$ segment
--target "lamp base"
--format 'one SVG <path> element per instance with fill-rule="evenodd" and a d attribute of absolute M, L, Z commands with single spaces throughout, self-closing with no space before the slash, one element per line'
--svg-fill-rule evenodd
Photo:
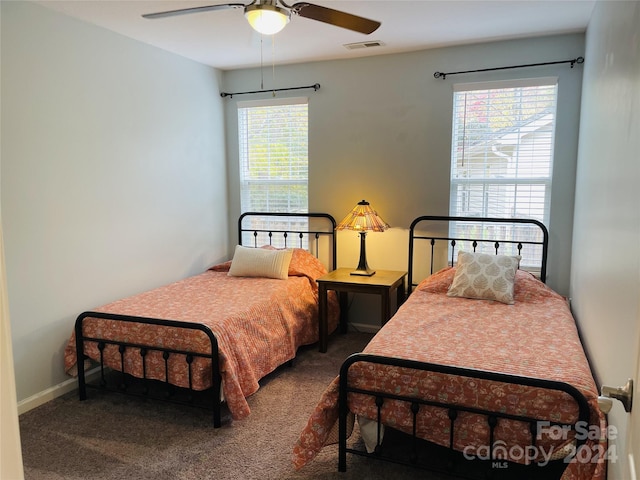
<path fill-rule="evenodd" d="M 372 270 L 366 269 L 358 269 L 351 272 L 350 271 L 350 275 L 359 276 L 371 276 L 375 274 L 376 272 Z"/>

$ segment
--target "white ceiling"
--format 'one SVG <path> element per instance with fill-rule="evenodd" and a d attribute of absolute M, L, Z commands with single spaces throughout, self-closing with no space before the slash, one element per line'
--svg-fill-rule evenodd
<path fill-rule="evenodd" d="M 44 0 L 36 2 L 46 7 L 208 65 L 224 70 L 275 64 L 283 64 L 394 53 L 470 43 L 585 31 L 595 0 L 351 0 L 318 0 L 313 3 L 379 21 L 383 24 L 372 34 L 366 35 L 294 15 L 283 31 L 275 35 L 272 44 L 271 37 L 261 38 L 248 24 L 241 9 L 215 11 L 151 20 L 141 18 L 142 14 L 197 6 L 227 3 L 223 0 Z M 349 50 L 345 44 L 374 40 L 382 42 L 384 46 Z M 232 3 L 250 3 L 240 0 L 231 0 Z"/>

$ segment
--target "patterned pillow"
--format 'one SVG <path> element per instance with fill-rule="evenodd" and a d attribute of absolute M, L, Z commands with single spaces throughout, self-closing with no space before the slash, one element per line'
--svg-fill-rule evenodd
<path fill-rule="evenodd" d="M 291 249 L 279 250 L 273 250 L 258 248 L 244 247 L 237 244 L 228 274 L 229 276 L 250 277 L 260 277 L 280 279 L 287 279 L 289 267 L 293 253 Z"/>
<path fill-rule="evenodd" d="M 514 304 L 514 281 L 516 272 L 519 266 L 520 256 L 496 255 L 459 251 L 454 279 L 447 293 L 447 296 L 492 300 L 508 304 Z"/>

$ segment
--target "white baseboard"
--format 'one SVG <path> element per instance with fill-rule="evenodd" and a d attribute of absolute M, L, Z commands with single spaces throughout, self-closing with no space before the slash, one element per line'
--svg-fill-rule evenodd
<path fill-rule="evenodd" d="M 351 321 L 348 325 L 349 327 L 358 332 L 371 333 L 376 334 L 380 329 L 381 328 L 375 325 L 358 323 L 351 323 Z"/>
<path fill-rule="evenodd" d="M 635 467 L 635 462 L 633 452 L 628 455 L 629 466 L 630 478 L 630 480 L 637 480 L 637 477 Z"/>
<path fill-rule="evenodd" d="M 65 381 L 27 398 L 17 403 L 18 411 L 18 415 L 25 413 L 50 401 L 65 394 L 77 389 L 77 378 L 71 378 Z M 98 375 L 100 371 L 99 366 L 86 372 L 85 375 L 88 380 Z"/>

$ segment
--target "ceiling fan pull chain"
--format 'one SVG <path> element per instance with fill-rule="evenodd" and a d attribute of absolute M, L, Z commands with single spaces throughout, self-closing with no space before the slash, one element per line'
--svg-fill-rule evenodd
<path fill-rule="evenodd" d="M 264 35 L 260 34 L 260 69 L 261 83 L 260 90 L 264 89 L 264 79 L 263 68 L 264 64 L 263 59 L 263 36 Z"/>
<path fill-rule="evenodd" d="M 275 35 L 272 35 L 271 39 L 272 41 L 272 90 L 273 88 L 272 95 L 274 97 L 276 97 L 275 84 Z"/>

